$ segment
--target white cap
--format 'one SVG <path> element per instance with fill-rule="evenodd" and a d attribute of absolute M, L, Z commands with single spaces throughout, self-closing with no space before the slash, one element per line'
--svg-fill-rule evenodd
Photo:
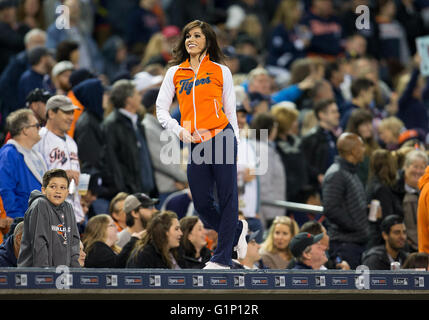
<path fill-rule="evenodd" d="M 52 72 L 52 77 L 55 77 L 65 71 L 70 70 L 74 70 L 74 66 L 72 62 L 68 61 L 63 61 L 59 62 L 53 67 Z"/>
<path fill-rule="evenodd" d="M 134 77 L 133 83 L 135 84 L 137 90 L 140 91 L 145 90 L 151 87 L 156 85 L 161 84 L 162 80 L 163 80 L 163 76 L 161 75 L 154 76 L 147 72 L 139 72 L 141 73 L 137 73 Z"/>

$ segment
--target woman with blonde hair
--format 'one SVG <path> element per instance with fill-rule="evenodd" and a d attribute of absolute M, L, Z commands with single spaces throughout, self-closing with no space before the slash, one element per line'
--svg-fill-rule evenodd
<path fill-rule="evenodd" d="M 93 217 L 89 220 L 83 235 L 83 240 L 84 250 L 86 254 L 85 263 L 85 267 L 90 268 L 124 268 L 130 253 L 136 241 L 141 237 L 141 233 L 134 233 L 132 236 L 130 241 L 122 249 L 115 244 L 117 240 L 117 231 L 116 226 L 111 216 L 105 214 L 101 214 Z"/>
<path fill-rule="evenodd" d="M 400 172 L 396 191 L 401 195 L 403 195 L 402 200 L 402 205 L 405 225 L 407 230 L 407 241 L 410 248 L 410 252 L 414 251 L 418 251 L 418 241 L 417 214 L 420 195 L 419 181 L 425 173 L 425 170 L 429 163 L 429 158 L 425 151 L 416 149 L 410 151 L 406 154 L 403 166 Z"/>
<path fill-rule="evenodd" d="M 143 57 L 141 63 L 142 66 L 145 66 L 151 62 L 156 60 L 157 62 L 162 61 L 164 66 L 171 59 L 171 55 L 168 51 L 168 44 L 166 39 L 162 33 L 158 32 L 153 35 L 150 39 L 144 51 Z"/>
<path fill-rule="evenodd" d="M 385 144 L 385 148 L 389 150 L 395 150 L 399 148 L 399 137 L 401 133 L 405 128 L 404 124 L 398 117 L 392 116 L 381 120 L 378 126 L 378 132 L 380 140 Z"/>
<path fill-rule="evenodd" d="M 261 254 L 262 260 L 265 265 L 271 269 L 285 269 L 293 257 L 289 247 L 290 240 L 297 234 L 299 233 L 299 228 L 296 221 L 286 216 L 277 216 L 271 224 L 266 240 L 262 243 Z"/>
<path fill-rule="evenodd" d="M 268 50 L 267 65 L 275 66 L 289 69 L 290 65 L 295 59 L 305 57 L 306 55 L 306 49 L 310 43 L 311 34 L 308 28 L 298 24 L 303 14 L 303 6 L 299 0 L 282 0 L 277 7 L 276 13 L 272 21 L 272 25 L 273 29 L 268 44 Z"/>

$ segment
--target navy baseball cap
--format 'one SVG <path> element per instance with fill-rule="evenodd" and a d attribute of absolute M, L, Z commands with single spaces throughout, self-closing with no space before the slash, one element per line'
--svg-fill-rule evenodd
<path fill-rule="evenodd" d="M 248 112 L 245 108 L 243 104 L 238 104 L 236 108 L 236 112 L 245 112 L 247 114 Z"/>
<path fill-rule="evenodd" d="M 52 96 L 50 92 L 41 88 L 36 88 L 29 93 L 26 98 L 26 104 L 27 108 L 32 102 L 41 102 L 46 103 L 49 99 Z"/>
<path fill-rule="evenodd" d="M 293 256 L 297 258 L 301 256 L 304 251 L 307 247 L 312 245 L 318 242 L 323 238 L 324 234 L 325 233 L 321 233 L 313 236 L 312 234 L 306 232 L 298 233 L 295 237 L 294 236 L 290 242 L 289 247 Z"/>
<path fill-rule="evenodd" d="M 256 230 L 256 231 L 250 233 L 246 235 L 246 242 L 249 243 L 253 240 L 257 241 L 256 240 L 256 238 L 260 232 L 260 230 Z"/>

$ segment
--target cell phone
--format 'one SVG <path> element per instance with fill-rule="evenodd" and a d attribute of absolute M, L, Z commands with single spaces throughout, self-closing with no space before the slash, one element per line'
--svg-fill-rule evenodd
<path fill-rule="evenodd" d="M 342 261 L 342 260 L 338 255 L 335 259 L 335 261 L 336 265 L 341 263 Z"/>

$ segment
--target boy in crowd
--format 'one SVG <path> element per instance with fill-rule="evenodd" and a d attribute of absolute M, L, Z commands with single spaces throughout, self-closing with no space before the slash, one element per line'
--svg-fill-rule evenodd
<path fill-rule="evenodd" d="M 71 204 L 65 201 L 68 195 L 69 184 L 69 180 L 65 171 L 61 169 L 53 169 L 46 172 L 43 177 L 42 192 L 35 190 L 31 193 L 29 201 L 29 207 L 24 216 L 24 228 L 18 260 L 18 267 L 55 267 L 61 265 L 65 265 L 69 267 L 81 267 L 78 261 L 79 257 L 80 239 L 75 216 Z"/>

